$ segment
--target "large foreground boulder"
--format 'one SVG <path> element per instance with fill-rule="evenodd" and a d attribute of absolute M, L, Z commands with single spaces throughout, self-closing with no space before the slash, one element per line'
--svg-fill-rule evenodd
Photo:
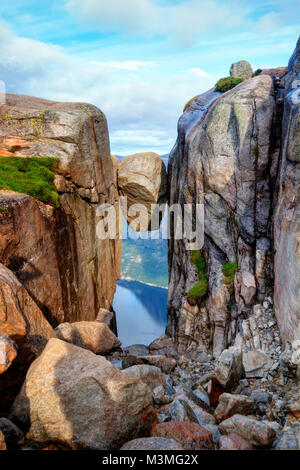
<path fill-rule="evenodd" d="M 128 223 L 130 224 L 131 228 L 137 231 L 145 231 L 151 229 L 157 229 L 158 225 L 154 223 L 153 216 L 154 212 L 150 204 L 160 204 L 166 202 L 167 182 L 167 178 L 165 166 L 160 156 L 152 152 L 147 152 L 143 153 L 138 153 L 127 157 L 123 159 L 119 167 L 118 174 L 118 184 L 121 195 L 127 197 L 128 208 L 130 212 L 131 205 L 140 204 L 144 205 L 145 209 L 140 215 L 139 219 L 141 222 L 138 227 L 131 223 L 138 215 L 137 213 L 126 214 Z M 151 220 L 153 220 L 153 224 L 151 228 Z"/>
<path fill-rule="evenodd" d="M 81 322 L 60 324 L 55 330 L 58 338 L 78 346 L 89 350 L 97 354 L 106 354 L 121 345 L 121 343 L 115 335 L 105 323 L 88 321 L 83 321 Z"/>
<path fill-rule="evenodd" d="M 126 374 L 117 370 L 103 356 L 96 356 L 91 352 L 57 339 L 51 339 L 40 357 L 31 365 L 20 393 L 16 399 L 10 413 L 10 418 L 22 428 L 28 430 L 27 438 L 40 442 L 52 441 L 73 449 L 109 449 L 118 447 L 127 441 L 146 434 L 149 429 L 156 421 L 156 414 L 150 405 L 152 401 L 152 394 L 147 385 Z"/>
<path fill-rule="evenodd" d="M 9 368 L 1 375 L 0 388 L 0 412 L 7 411 L 20 388 L 30 364 L 43 350 L 46 344 L 49 339 L 56 336 L 54 331 L 43 315 L 40 309 L 13 273 L 0 263 L 0 332 L 15 343 L 18 349 L 18 354 Z"/>

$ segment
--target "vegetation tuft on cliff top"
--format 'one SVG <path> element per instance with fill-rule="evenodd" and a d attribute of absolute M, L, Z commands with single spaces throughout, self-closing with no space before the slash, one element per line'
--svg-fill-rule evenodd
<path fill-rule="evenodd" d="M 51 203 L 58 207 L 59 203 L 59 197 L 54 182 L 55 175 L 54 174 L 58 169 L 59 159 L 51 157 L 0 157 L 0 189 L 5 189 L 14 191 L 20 193 L 27 194 L 45 203 Z"/>
<path fill-rule="evenodd" d="M 195 96 L 188 101 L 184 107 L 183 112 L 184 112 L 189 108 L 193 101 L 194 101 L 201 95 L 197 95 Z"/>
<path fill-rule="evenodd" d="M 225 92 L 233 88 L 242 82 L 243 82 L 244 79 L 242 78 L 238 78 L 229 76 L 229 77 L 222 78 L 216 83 L 215 88 L 215 92 L 219 91 L 220 92 Z"/>

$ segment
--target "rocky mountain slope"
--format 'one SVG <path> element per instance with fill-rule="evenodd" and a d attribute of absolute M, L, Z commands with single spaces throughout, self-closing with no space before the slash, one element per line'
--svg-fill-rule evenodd
<path fill-rule="evenodd" d="M 8 95 L 6 104 L 0 108 L 0 368 L 0 449 L 104 449 L 199 450 L 300 449 L 300 407 L 299 384 L 300 369 L 299 268 L 299 114 L 300 40 L 287 68 L 258 71 L 251 76 L 251 66 L 244 61 L 231 67 L 232 76 L 219 81 L 217 87 L 189 101 L 179 122 L 177 143 L 170 155 L 167 185 L 165 168 L 159 156 L 147 153 L 129 156 L 120 165 L 110 153 L 106 121 L 102 112 L 89 104 L 57 103 L 24 96 Z M 121 240 L 97 239 L 97 208 L 100 203 L 111 204 L 120 212 L 119 193 L 129 197 L 129 206 L 146 201 L 147 210 L 137 230 L 147 230 L 153 213 L 150 204 L 168 200 L 170 204 L 203 203 L 205 212 L 203 249 L 189 251 L 185 240 L 176 240 L 172 218 L 169 251 L 170 272 L 167 334 L 148 345 L 133 345 L 122 349 L 116 334 L 116 324 L 111 305 L 120 267 Z"/>
<path fill-rule="evenodd" d="M 297 75 L 299 44 L 289 64 L 288 70 L 283 68 L 260 71 L 252 79 L 247 79 L 229 91 L 222 93 L 211 90 L 195 99 L 186 110 L 179 121 L 177 142 L 170 155 L 169 168 L 170 203 L 203 203 L 205 212 L 204 227 L 205 239 L 202 251 L 198 256 L 203 258 L 202 278 L 208 282 L 196 298 L 189 294 L 200 279 L 195 260 L 196 255 L 186 250 L 186 240 L 171 240 L 169 254 L 170 281 L 168 303 L 169 319 L 167 331 L 184 351 L 191 347 L 213 352 L 216 357 L 229 346 L 240 341 L 244 342 L 243 333 L 243 322 L 252 317 L 254 305 L 271 296 L 275 284 L 275 311 L 282 340 L 292 342 L 300 339 L 299 306 L 299 259 L 297 245 L 299 225 L 297 181 L 299 177 L 297 165 L 297 140 L 299 101 L 291 106 L 293 99 L 292 81 Z"/>
<path fill-rule="evenodd" d="M 94 106 L 74 103 L 57 103 L 25 96 L 7 95 L 5 104 L 0 111 L 0 129 L 1 153 L 12 159 L 16 157 L 56 157 L 59 161 L 54 181 L 59 197 L 59 207 L 52 203 L 48 204 L 26 194 L 20 194 L 4 188 L 0 192 L 0 261 L 22 284 L 39 314 L 54 327 L 65 321 L 94 320 L 101 306 L 110 310 L 120 269 L 121 244 L 119 240 L 101 240 L 96 236 L 97 212 L 98 203 L 109 203 L 118 207 L 117 181 L 110 152 L 107 124 L 104 114 Z M 0 332 L 9 333 L 12 339 L 19 339 L 15 332 L 6 329 L 7 312 L 5 307 L 0 314 Z M 12 385 L 10 377 L 15 365 L 2 376 L 1 390 Z M 33 171 L 29 186 L 35 182 L 36 175 Z M 19 374 L 18 382 L 22 382 L 25 375 Z M 25 313 L 20 305 L 21 314 L 27 322 Z M 8 302 L 4 294 L 4 305 Z M 22 179 L 22 171 L 17 177 Z"/>

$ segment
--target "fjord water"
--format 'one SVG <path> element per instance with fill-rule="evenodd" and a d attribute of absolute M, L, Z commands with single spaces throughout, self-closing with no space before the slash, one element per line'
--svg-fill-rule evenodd
<path fill-rule="evenodd" d="M 166 312 L 167 290 L 162 288 L 148 285 L 137 281 L 129 280 L 120 280 L 117 284 L 116 294 L 115 292 L 113 307 L 116 313 L 117 323 L 118 335 L 123 347 L 133 344 L 149 344 L 155 339 L 164 334 L 167 320 Z"/>

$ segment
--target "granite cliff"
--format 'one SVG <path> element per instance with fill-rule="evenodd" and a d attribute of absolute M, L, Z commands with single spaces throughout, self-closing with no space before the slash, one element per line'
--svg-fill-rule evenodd
<path fill-rule="evenodd" d="M 299 75 L 299 40 L 296 49 L 290 61 L 288 69 L 282 68 L 260 71 L 225 93 L 216 92 L 211 90 L 194 99 L 186 109 L 178 122 L 178 138 L 169 158 L 169 203 L 204 203 L 205 219 L 204 225 L 205 239 L 202 252 L 194 253 L 187 250 L 185 240 L 171 240 L 169 248 L 169 266 L 170 276 L 168 306 L 168 333 L 177 343 L 181 352 L 193 347 L 205 351 L 212 351 L 217 358 L 229 345 L 246 343 L 245 324 L 253 315 L 253 307 L 267 299 L 272 301 L 274 285 L 275 311 L 283 343 L 300 339 L 299 306 L 299 192 L 297 186 L 299 179 L 299 136 L 299 100 L 292 99 L 298 92 L 293 89 L 294 81 Z M 195 291 L 198 284 L 198 296 L 192 295 Z"/>

